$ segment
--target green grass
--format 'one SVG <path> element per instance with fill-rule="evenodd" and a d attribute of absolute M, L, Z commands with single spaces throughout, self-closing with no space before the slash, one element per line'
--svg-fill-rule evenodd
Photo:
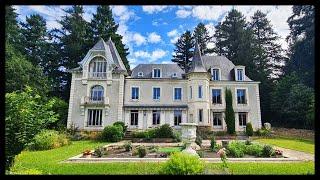
<path fill-rule="evenodd" d="M 158 152 L 169 153 L 178 152 L 182 151 L 182 147 L 161 147 L 163 148 L 159 148 L 158 151 Z"/>
<path fill-rule="evenodd" d="M 265 144 L 269 144 L 285 148 L 295 150 L 309 153 L 314 154 L 315 149 L 314 142 L 311 140 L 302 139 L 288 138 L 281 137 L 277 137 L 275 138 L 266 138 L 258 139 L 254 140 Z"/>
<path fill-rule="evenodd" d="M 93 149 L 98 146 L 106 144 L 106 143 L 90 141 L 75 141 L 70 145 L 55 149 L 43 151 L 23 151 L 16 159 L 15 165 L 12 170 L 17 173 L 28 174 L 40 174 L 38 173 L 47 174 L 157 174 L 161 168 L 162 163 L 151 162 L 147 163 L 143 162 L 135 163 L 63 163 L 60 162 L 78 154 L 87 149 Z M 228 172 L 234 174 L 301 174 L 314 173 L 314 162 L 304 162 L 300 163 L 229 163 L 229 168 Z M 221 174 L 226 173 L 221 167 L 221 163 L 207 163 L 205 173 L 214 174 Z"/>

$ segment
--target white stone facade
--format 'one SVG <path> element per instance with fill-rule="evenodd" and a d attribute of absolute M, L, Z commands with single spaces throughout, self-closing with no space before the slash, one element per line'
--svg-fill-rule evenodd
<path fill-rule="evenodd" d="M 82 130 L 102 130 L 105 126 L 110 125 L 117 121 L 123 121 L 131 129 L 141 130 L 159 126 L 163 124 L 170 124 L 171 127 L 180 128 L 179 123 L 195 122 L 200 126 L 209 126 L 215 131 L 226 131 L 226 124 L 224 120 L 225 102 L 225 88 L 231 89 L 233 98 L 233 106 L 235 113 L 236 123 L 236 131 L 244 131 L 245 123 L 251 122 L 255 130 L 261 128 L 260 102 L 259 91 L 259 83 L 251 80 L 243 73 L 243 81 L 237 81 L 237 69 L 242 68 L 244 73 L 244 66 L 235 66 L 228 60 L 224 57 L 215 57 L 215 59 L 210 59 L 210 57 L 201 57 L 199 63 L 203 66 L 202 70 L 197 67 L 187 73 L 182 73 L 182 69 L 174 70 L 174 68 L 180 68 L 175 65 L 160 65 L 156 64 L 144 65 L 140 65 L 133 69 L 131 76 L 129 76 L 117 51 L 112 41 L 105 42 L 101 39 L 88 53 L 84 59 L 79 63 L 80 67 L 70 70 L 72 77 L 68 117 L 68 127 L 73 125 Z M 238 88 L 245 97 L 244 104 L 238 104 Z M 212 68 L 216 68 L 219 72 L 219 76 L 218 80 L 212 80 Z M 220 92 L 219 100 L 214 103 L 213 98 L 213 89 Z M 154 69 L 160 69 L 160 78 L 155 78 L 153 73 Z M 159 99 L 153 99 L 159 95 L 160 95 Z M 159 94 L 157 88 L 161 88 Z M 220 64 L 215 64 L 219 61 Z"/>

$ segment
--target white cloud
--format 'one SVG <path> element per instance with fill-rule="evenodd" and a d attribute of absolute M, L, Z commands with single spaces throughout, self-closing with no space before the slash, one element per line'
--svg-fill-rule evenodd
<path fill-rule="evenodd" d="M 150 62 L 152 62 L 157 61 L 157 60 L 162 58 L 167 55 L 168 52 L 161 49 L 157 49 L 153 51 L 149 53 L 150 52 L 140 50 L 135 52 L 134 51 L 134 56 L 137 58 L 141 58 L 146 59 Z"/>
<path fill-rule="evenodd" d="M 229 10 L 230 10 L 230 6 L 195 6 L 192 10 L 192 16 L 197 18 L 201 20 L 217 20 L 221 17 Z"/>
<path fill-rule="evenodd" d="M 114 14 L 114 15 L 118 17 L 120 21 L 127 21 L 131 18 L 135 17 L 136 16 L 134 12 L 129 10 L 126 6 L 121 6 L 115 5 L 117 6 L 112 6 L 112 10 Z"/>
<path fill-rule="evenodd" d="M 143 44 L 146 44 L 146 38 L 139 33 L 134 33 L 132 39 L 133 37 L 133 40 L 137 46 L 139 46 Z"/>
<path fill-rule="evenodd" d="M 213 23 L 209 23 L 205 25 L 206 29 L 208 30 L 209 36 L 213 36 L 215 32 L 215 25 L 214 27 Z"/>
<path fill-rule="evenodd" d="M 170 40 L 171 43 L 174 44 L 178 41 L 179 37 L 180 36 L 177 36 L 171 39 Z"/>
<path fill-rule="evenodd" d="M 148 42 L 153 43 L 157 43 L 161 41 L 161 36 L 154 32 L 153 32 L 149 34 L 148 37 Z"/>
<path fill-rule="evenodd" d="M 193 12 L 182 9 L 178 9 L 180 10 L 176 11 L 176 16 L 180 18 L 185 18 L 191 15 L 191 13 Z"/>
<path fill-rule="evenodd" d="M 174 62 L 170 61 L 162 61 L 162 64 L 174 64 Z"/>
<path fill-rule="evenodd" d="M 169 37 L 173 37 L 178 35 L 178 33 L 177 29 L 173 29 L 173 30 L 167 33 L 167 34 Z"/>
<path fill-rule="evenodd" d="M 150 14 L 157 13 L 163 11 L 169 7 L 167 6 L 152 6 L 148 5 L 150 6 L 142 6 L 142 10 L 147 13 Z"/>

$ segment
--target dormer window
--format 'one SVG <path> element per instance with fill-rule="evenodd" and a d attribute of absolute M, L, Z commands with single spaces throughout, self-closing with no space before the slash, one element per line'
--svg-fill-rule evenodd
<path fill-rule="evenodd" d="M 211 70 L 212 80 L 213 80 L 215 81 L 220 80 L 220 73 L 219 69 L 216 68 L 212 68 Z"/>
<path fill-rule="evenodd" d="M 177 74 L 175 73 L 173 73 L 172 77 L 175 78 L 177 77 Z"/>
<path fill-rule="evenodd" d="M 89 77 L 92 78 L 106 78 L 107 76 L 107 62 L 104 58 L 100 57 L 95 57 L 97 58 L 92 59 L 89 65 Z"/>
<path fill-rule="evenodd" d="M 244 80 L 243 73 L 244 75 L 243 70 L 243 69 L 237 69 L 237 80 L 239 81 L 243 81 Z"/>
<path fill-rule="evenodd" d="M 245 66 L 236 66 L 234 69 L 235 80 L 238 81 L 244 81 L 245 79 Z"/>
<path fill-rule="evenodd" d="M 138 77 L 143 77 L 143 72 L 138 72 Z"/>
<path fill-rule="evenodd" d="M 155 68 L 154 70 L 153 68 L 153 78 L 160 78 L 161 76 L 161 70 L 159 68 Z"/>

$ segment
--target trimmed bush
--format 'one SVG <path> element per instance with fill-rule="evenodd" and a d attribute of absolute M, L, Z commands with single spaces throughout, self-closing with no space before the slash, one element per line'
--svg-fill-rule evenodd
<path fill-rule="evenodd" d="M 255 133 L 259 136 L 270 136 L 271 135 L 271 131 L 266 129 L 264 127 L 260 129 Z"/>
<path fill-rule="evenodd" d="M 173 130 L 170 126 L 169 124 L 165 124 L 161 126 L 155 130 L 155 136 L 158 138 L 172 138 L 173 136 Z"/>
<path fill-rule="evenodd" d="M 138 151 L 138 156 L 141 158 L 145 157 L 147 153 L 147 151 L 145 147 L 144 146 L 140 146 L 139 148 L 138 146 L 138 150 L 137 153 Z"/>
<path fill-rule="evenodd" d="M 178 153 L 173 153 L 170 157 L 170 159 L 165 163 L 160 171 L 161 174 L 178 175 L 187 175 L 198 174 L 202 174 L 204 170 L 204 162 L 202 161 L 196 156 L 180 152 L 176 152 Z"/>
<path fill-rule="evenodd" d="M 106 126 L 103 131 L 102 134 L 102 139 L 107 141 L 110 142 L 117 142 L 121 140 L 124 136 L 123 130 L 122 126 L 118 126 L 120 125 L 116 126 Z"/>
<path fill-rule="evenodd" d="M 210 147 L 211 151 L 215 151 L 216 147 L 216 141 L 214 136 L 211 136 L 210 143 Z"/>
<path fill-rule="evenodd" d="M 66 145 L 70 144 L 70 140 L 68 138 L 66 134 L 59 134 L 59 132 L 54 130 L 43 130 L 33 138 L 31 142 L 28 146 L 28 149 L 31 150 L 47 150 L 57 148 Z"/>
<path fill-rule="evenodd" d="M 246 145 L 245 148 L 245 154 L 252 155 L 257 157 L 261 157 L 263 152 L 263 146 L 259 144 L 249 144 L 251 145 Z"/>
<path fill-rule="evenodd" d="M 133 138 L 146 138 L 147 131 L 136 131 L 138 132 L 134 132 L 132 135 Z"/>
<path fill-rule="evenodd" d="M 127 130 L 127 127 L 124 122 L 120 121 L 118 121 L 112 124 L 115 126 L 117 125 L 121 125 L 123 129 L 124 134 Z"/>
<path fill-rule="evenodd" d="M 106 153 L 105 149 L 101 146 L 99 147 L 98 147 L 95 149 L 93 154 L 98 157 L 101 157 L 106 154 Z"/>
<path fill-rule="evenodd" d="M 275 155 L 275 151 L 272 146 L 268 145 L 266 145 L 263 147 L 262 154 L 264 157 L 270 157 L 274 155 Z"/>
<path fill-rule="evenodd" d="M 156 129 L 149 129 L 149 130 L 145 132 L 145 138 L 150 138 L 148 139 L 152 138 L 155 138 L 156 136 Z"/>
<path fill-rule="evenodd" d="M 253 128 L 251 123 L 249 121 L 246 125 L 246 135 L 249 136 L 253 136 Z"/>
<path fill-rule="evenodd" d="M 231 141 L 227 147 L 228 153 L 228 157 L 229 155 L 237 158 L 243 157 L 245 153 L 245 146 L 247 146 L 243 143 L 238 141 L 233 141 L 232 143 Z"/>

